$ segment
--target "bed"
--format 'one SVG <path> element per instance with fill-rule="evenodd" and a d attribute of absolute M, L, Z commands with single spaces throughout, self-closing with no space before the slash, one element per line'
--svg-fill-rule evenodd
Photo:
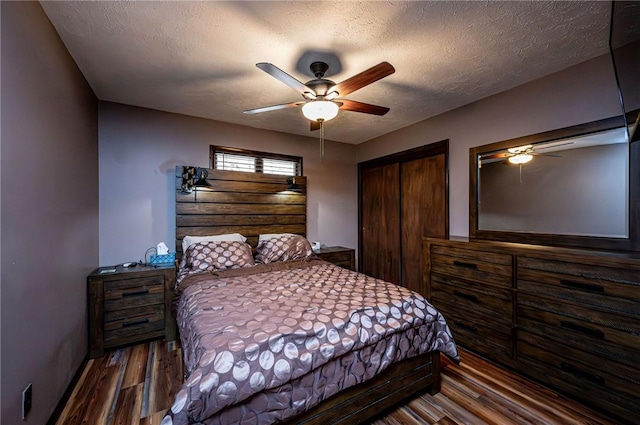
<path fill-rule="evenodd" d="M 162 424 L 206 424 L 333 423 L 362 423 L 415 393 L 440 391 L 439 352 L 458 359 L 455 344 L 445 320 L 422 296 L 399 286 L 333 265 L 315 257 L 303 233 L 306 228 L 306 179 L 296 179 L 303 191 L 286 200 L 286 181 L 284 177 L 208 170 L 210 187 L 207 192 L 186 194 L 179 190 L 176 196 L 177 249 L 182 257 L 176 287 L 176 313 L 184 354 L 185 381 Z M 226 235 L 247 235 L 248 240 L 198 240 L 184 244 L 185 236 Z M 292 217 L 290 205 L 305 205 L 299 217 Z M 246 211 L 231 224 L 229 209 Z M 177 168 L 177 188 L 181 187 L 181 170 Z M 269 218 L 268 205 L 277 206 Z M 273 194 L 273 204 L 265 202 Z"/>

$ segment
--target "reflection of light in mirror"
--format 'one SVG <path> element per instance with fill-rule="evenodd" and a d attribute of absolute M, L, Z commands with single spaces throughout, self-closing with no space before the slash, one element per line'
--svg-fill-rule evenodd
<path fill-rule="evenodd" d="M 529 154 L 524 153 L 520 153 L 515 155 L 508 158 L 509 163 L 518 165 L 519 164 L 524 164 L 530 162 L 533 158 L 533 156 Z"/>

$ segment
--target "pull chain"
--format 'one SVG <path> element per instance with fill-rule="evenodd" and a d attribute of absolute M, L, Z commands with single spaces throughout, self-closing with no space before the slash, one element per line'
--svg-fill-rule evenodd
<path fill-rule="evenodd" d="M 320 119 L 318 121 L 320 124 L 320 158 L 321 160 L 324 156 L 324 120 Z"/>

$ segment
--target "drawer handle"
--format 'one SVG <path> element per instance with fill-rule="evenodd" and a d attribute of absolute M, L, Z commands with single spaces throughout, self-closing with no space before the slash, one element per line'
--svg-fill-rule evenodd
<path fill-rule="evenodd" d="M 601 330 L 591 328 L 577 324 L 567 321 L 561 321 L 560 323 L 561 327 L 572 330 L 577 331 L 590 336 L 600 339 L 604 339 L 605 335 Z"/>
<path fill-rule="evenodd" d="M 464 298 L 477 303 L 478 302 L 478 298 L 475 295 L 463 293 L 457 290 L 454 290 L 454 295 L 459 297 Z"/>
<path fill-rule="evenodd" d="M 587 290 L 595 292 L 599 292 L 604 293 L 604 287 L 600 285 L 594 284 L 588 284 L 564 279 L 559 280 L 562 285 L 578 289 Z"/>
<path fill-rule="evenodd" d="M 453 264 L 456 266 L 472 269 L 477 270 L 478 267 L 477 264 L 459 261 L 454 259 Z"/>
<path fill-rule="evenodd" d="M 147 318 L 139 320 L 136 321 L 128 322 L 123 323 L 122 326 L 123 328 L 128 327 L 149 323 L 149 319 Z"/>
<path fill-rule="evenodd" d="M 136 290 L 138 291 L 123 292 L 122 295 L 124 297 L 131 296 L 144 295 L 149 293 L 149 290 L 145 288 L 146 289 Z"/>
<path fill-rule="evenodd" d="M 605 385 L 605 381 L 602 376 L 587 372 L 568 363 L 562 362 L 561 367 L 562 370 L 571 374 L 585 378 L 593 382 L 597 383 L 601 385 Z"/>
<path fill-rule="evenodd" d="M 458 327 L 459 328 L 464 329 L 470 331 L 474 333 L 477 333 L 477 329 L 474 327 L 463 323 L 458 321 L 453 321 L 454 325 Z"/>

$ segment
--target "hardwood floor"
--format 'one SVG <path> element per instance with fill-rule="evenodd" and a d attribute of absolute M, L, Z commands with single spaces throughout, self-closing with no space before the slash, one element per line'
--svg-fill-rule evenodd
<path fill-rule="evenodd" d="M 375 421 L 370 425 L 399 425 L 506 424 L 611 424 L 615 422 L 592 410 L 508 371 L 498 367 L 466 351 L 461 350 L 461 364 L 455 365 L 442 355 L 442 390 L 434 396 L 423 394 Z M 89 424 L 94 425 L 151 425 L 160 423 L 182 381 L 182 353 L 177 342 L 155 341 L 113 351 L 100 358 L 89 361 L 56 424 L 61 425 Z"/>

